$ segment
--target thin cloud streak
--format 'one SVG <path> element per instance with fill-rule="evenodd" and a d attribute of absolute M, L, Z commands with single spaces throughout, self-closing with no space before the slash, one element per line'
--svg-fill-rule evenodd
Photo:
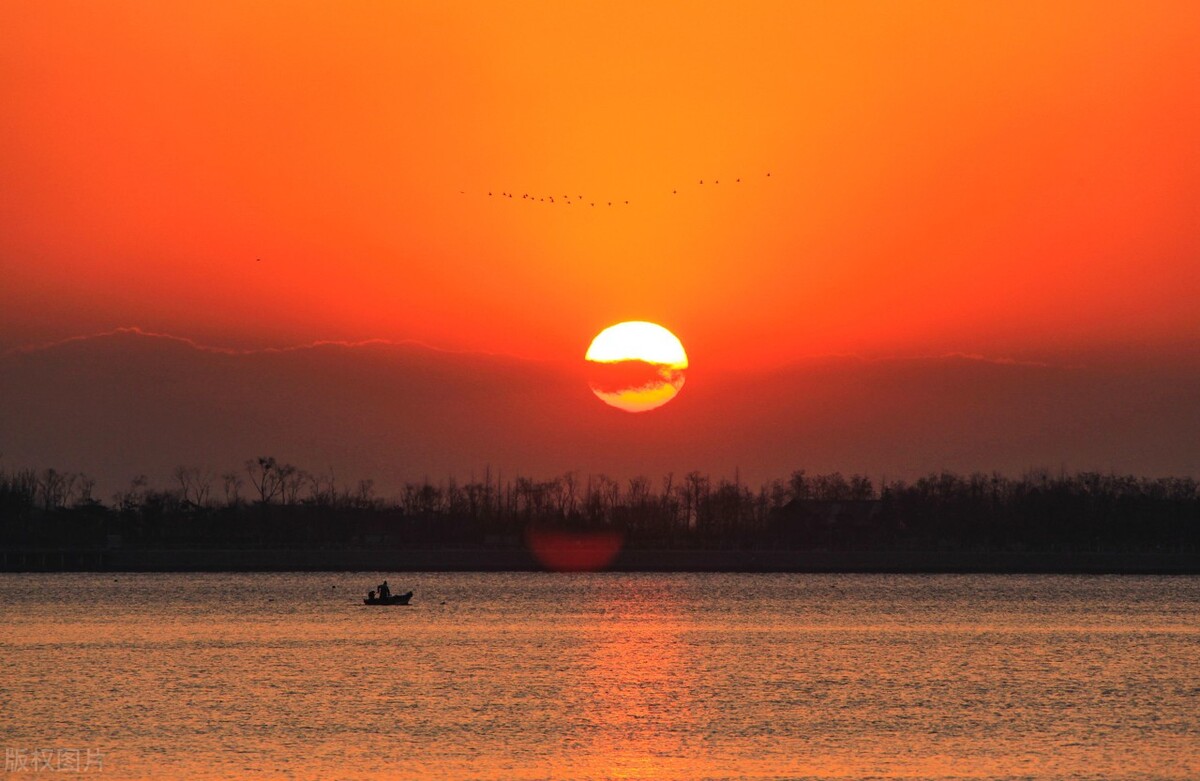
<path fill-rule="evenodd" d="M 318 340 L 308 343 L 279 347 L 245 348 L 226 347 L 201 343 L 189 337 L 149 330 L 136 326 L 121 326 L 110 330 L 72 336 L 57 340 L 20 346 L 9 349 L 0 354 L 6 357 L 45 351 L 72 344 L 117 336 L 128 335 L 172 341 L 205 353 L 237 356 L 290 353 L 330 346 L 350 349 L 373 346 L 408 347 L 417 347 L 444 354 L 459 355 L 476 355 L 507 358 L 532 363 L 542 363 L 535 360 L 509 354 L 477 350 L 458 350 L 436 346 L 415 339 L 401 340 L 374 338 L 359 340 Z"/>
<path fill-rule="evenodd" d="M 312 342 L 279 347 L 239 348 L 207 344 L 186 336 L 150 330 L 134 325 L 117 327 L 111 330 L 71 336 L 57 340 L 18 346 L 0 353 L 4 357 L 40 352 L 68 345 L 117 336 L 127 335 L 172 341 L 204 353 L 237 356 L 292 353 L 324 347 L 352 349 L 375 346 L 398 347 L 415 347 L 449 355 L 474 355 L 505 358 L 531 364 L 544 364 L 548 362 L 507 353 L 478 350 L 463 350 L 441 347 L 413 339 L 397 340 L 382 338 L 371 338 L 359 340 L 317 340 Z M 869 356 L 852 353 L 833 353 L 813 355 L 803 359 L 790 361 L 780 367 L 752 370 L 745 373 L 756 373 L 783 368 L 800 366 L 809 362 L 829 360 L 851 360 L 863 363 L 911 362 L 956 359 L 1002 366 L 1019 366 L 1041 368 L 1076 369 L 1087 368 L 1082 364 L 1059 364 L 1043 361 L 1023 360 L 1005 356 L 990 356 L 979 353 L 953 352 L 905 355 Z"/>

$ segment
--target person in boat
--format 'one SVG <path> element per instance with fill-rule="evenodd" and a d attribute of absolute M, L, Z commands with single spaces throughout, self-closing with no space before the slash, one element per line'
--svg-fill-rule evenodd
<path fill-rule="evenodd" d="M 390 598 L 391 594 L 390 589 L 386 580 L 379 586 L 379 595 L 381 599 L 386 599 Z"/>
<path fill-rule="evenodd" d="M 376 597 L 376 593 L 374 590 L 370 590 L 368 594 L 368 600 L 370 601 L 374 601 Z"/>

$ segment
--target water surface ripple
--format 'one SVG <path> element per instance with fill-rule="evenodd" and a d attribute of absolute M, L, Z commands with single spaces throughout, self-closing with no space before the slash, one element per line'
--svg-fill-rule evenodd
<path fill-rule="evenodd" d="M 1183 779 L 1200 777 L 1200 577 L 632 574 L 409 574 L 388 576 L 394 591 L 415 590 L 412 607 L 364 607 L 359 598 L 384 576 L 335 573 L 0 575 L 0 660 L 0 739 L 9 753 L 40 748 L 102 751 L 103 779 L 852 779 Z"/>

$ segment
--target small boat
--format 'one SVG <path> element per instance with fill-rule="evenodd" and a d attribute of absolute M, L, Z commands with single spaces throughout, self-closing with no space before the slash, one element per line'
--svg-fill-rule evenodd
<path fill-rule="evenodd" d="M 406 593 L 394 595 L 384 598 L 370 596 L 363 599 L 364 605 L 408 605 L 413 595 L 412 590 Z"/>

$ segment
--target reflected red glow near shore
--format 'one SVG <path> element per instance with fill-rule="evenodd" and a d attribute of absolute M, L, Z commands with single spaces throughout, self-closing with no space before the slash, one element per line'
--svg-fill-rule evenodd
<path fill-rule="evenodd" d="M 558 572 L 592 572 L 605 570 L 614 562 L 622 547 L 624 538 L 623 533 L 610 531 L 590 532 L 579 532 L 530 528 L 526 533 L 526 542 L 531 552 L 546 569 Z"/>

